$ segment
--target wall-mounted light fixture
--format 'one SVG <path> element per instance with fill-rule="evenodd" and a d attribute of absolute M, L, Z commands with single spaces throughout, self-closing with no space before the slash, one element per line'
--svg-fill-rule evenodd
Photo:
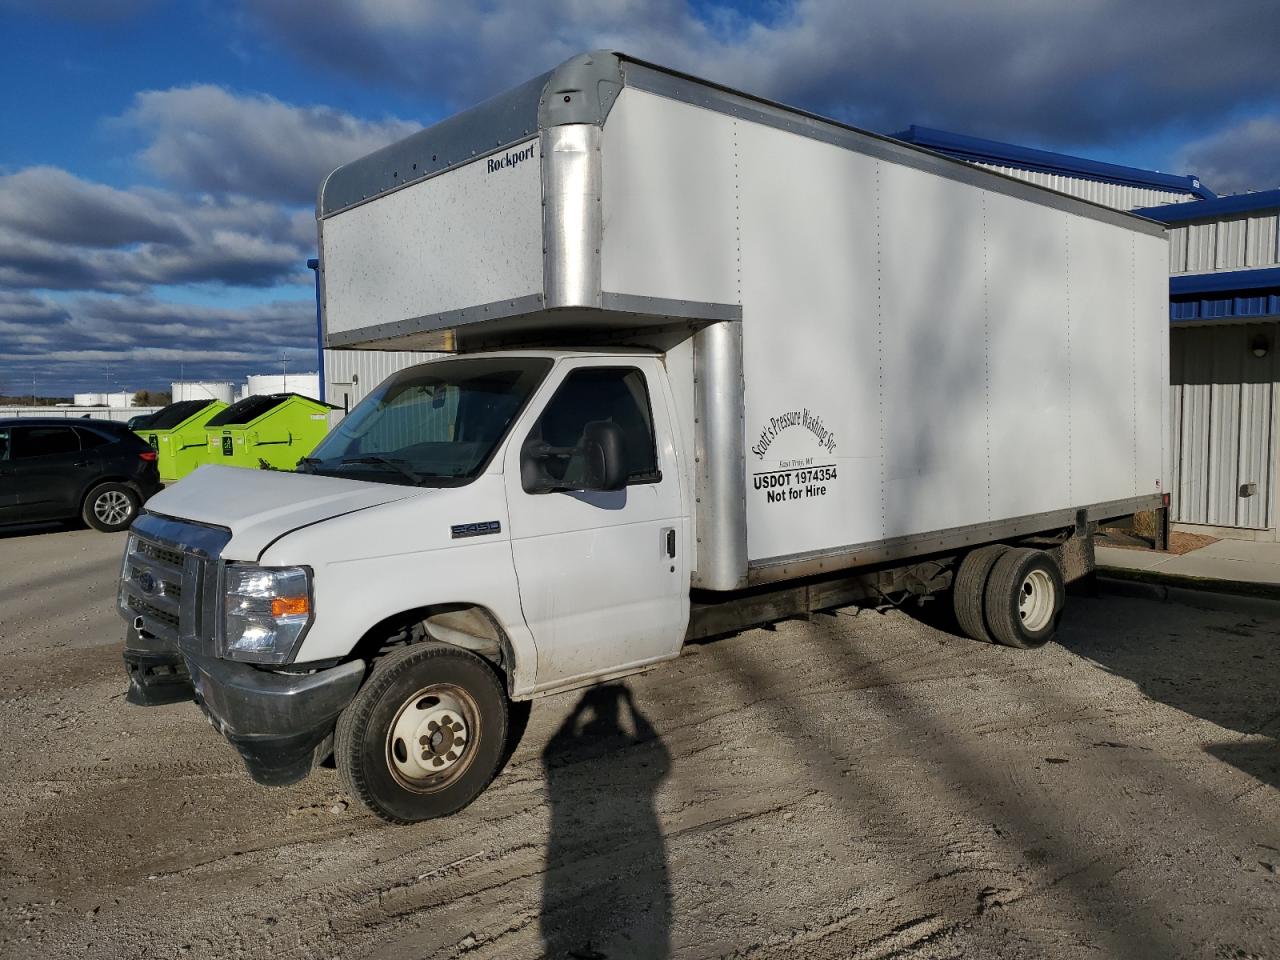
<path fill-rule="evenodd" d="M 1250 348 L 1253 355 L 1258 358 L 1264 358 L 1269 354 L 1270 344 L 1266 336 L 1262 334 L 1257 334 L 1251 342 Z"/>

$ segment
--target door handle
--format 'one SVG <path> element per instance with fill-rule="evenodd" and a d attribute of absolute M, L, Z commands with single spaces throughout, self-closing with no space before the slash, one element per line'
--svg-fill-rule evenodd
<path fill-rule="evenodd" d="M 77 468 L 86 467 L 91 465 L 89 461 L 75 461 L 72 465 Z"/>
<path fill-rule="evenodd" d="M 666 528 L 665 533 L 665 544 L 666 554 L 668 558 L 676 558 L 676 532 L 675 528 Z"/>

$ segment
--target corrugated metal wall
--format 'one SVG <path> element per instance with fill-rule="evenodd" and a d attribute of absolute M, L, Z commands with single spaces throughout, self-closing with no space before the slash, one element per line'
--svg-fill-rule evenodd
<path fill-rule="evenodd" d="M 339 408 L 335 419 L 340 419 L 344 411 L 353 407 L 371 390 L 394 372 L 441 355 L 436 353 L 400 351 L 348 350 L 326 349 L 324 354 L 326 389 L 326 401 Z"/>
<path fill-rule="evenodd" d="M 123 423 L 134 417 L 156 412 L 161 408 L 152 406 L 118 407 L 33 406 L 11 405 L 13 406 L 0 406 L 0 418 L 62 417 L 68 419 L 88 418 L 98 420 L 108 420 Z"/>
<path fill-rule="evenodd" d="M 1280 350 L 1276 349 L 1280 323 L 1209 325 L 1171 329 L 1171 424 L 1173 435 L 1173 475 L 1170 479 L 1173 519 L 1180 522 L 1270 530 L 1275 524 L 1276 429 L 1280 396 Z M 1251 350 L 1260 337 L 1269 349 L 1264 358 L 1255 357 Z M 1256 494 L 1242 497 L 1244 485 L 1256 484 Z"/>
<path fill-rule="evenodd" d="M 1182 202 L 1197 199 L 1195 195 L 1189 193 L 1105 182 L 988 163 L 976 163 L 975 165 L 1096 203 L 1122 210 Z"/>
<path fill-rule="evenodd" d="M 1170 274 L 1200 273 L 1274 266 L 1280 264 L 1280 211 L 1273 210 L 1200 223 L 1193 223 L 1170 227 L 1168 232 L 1170 244 Z"/>

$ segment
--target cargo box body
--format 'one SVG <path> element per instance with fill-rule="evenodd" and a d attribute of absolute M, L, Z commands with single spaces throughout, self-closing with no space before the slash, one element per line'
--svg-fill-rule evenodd
<path fill-rule="evenodd" d="M 1080 508 L 1095 518 L 1158 505 L 1166 469 L 1167 402 L 1166 241 L 1159 225 L 620 56 L 597 54 L 577 59 L 507 95 L 334 173 L 319 197 L 325 322 L 329 346 L 457 350 L 628 343 L 664 352 L 689 466 L 696 537 L 693 586 L 721 590 L 933 552 L 1070 524 Z"/>

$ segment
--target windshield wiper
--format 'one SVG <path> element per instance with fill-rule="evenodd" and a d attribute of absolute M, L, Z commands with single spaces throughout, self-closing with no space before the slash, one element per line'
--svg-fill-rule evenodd
<path fill-rule="evenodd" d="M 303 468 L 304 472 L 311 474 L 316 474 L 316 465 L 324 462 L 318 458 L 312 457 L 301 457 L 298 462 L 298 466 Z"/>
<path fill-rule="evenodd" d="M 425 478 L 411 467 L 408 461 L 400 459 L 386 457 L 381 455 L 367 455 L 362 457 L 345 458 L 340 461 L 341 465 L 356 464 L 374 464 L 388 466 L 396 470 L 416 484 L 420 485 L 424 482 Z"/>

